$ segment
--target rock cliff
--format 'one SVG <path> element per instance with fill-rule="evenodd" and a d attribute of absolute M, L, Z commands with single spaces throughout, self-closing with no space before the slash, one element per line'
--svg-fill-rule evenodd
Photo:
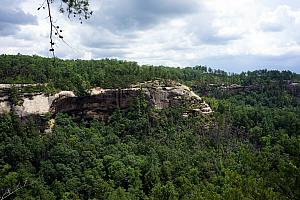
<path fill-rule="evenodd" d="M 88 96 L 77 97 L 72 91 L 62 91 L 53 95 L 48 95 L 40 93 L 30 94 L 19 94 L 18 98 L 19 100 L 15 106 L 10 100 L 10 96 L 0 91 L 0 114 L 13 111 L 17 116 L 24 117 L 32 115 L 44 115 L 48 113 L 51 115 L 55 115 L 60 112 L 83 116 L 85 117 L 103 119 L 108 117 L 111 113 L 117 109 L 128 109 L 134 100 L 142 94 L 150 105 L 158 109 L 162 109 L 174 106 L 178 106 L 188 104 L 190 109 L 185 114 L 185 116 L 192 112 L 207 114 L 212 112 L 211 108 L 197 95 L 186 86 L 178 83 L 173 82 L 149 81 L 150 82 L 141 83 L 125 89 L 107 89 L 95 88 L 90 91 L 90 95 Z M 0 85 L 0 89 L 4 90 L 10 87 L 9 85 Z"/>

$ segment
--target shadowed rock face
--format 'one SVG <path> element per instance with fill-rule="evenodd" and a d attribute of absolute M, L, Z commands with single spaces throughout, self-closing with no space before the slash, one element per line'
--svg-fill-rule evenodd
<path fill-rule="evenodd" d="M 20 105 L 12 105 L 8 104 L 8 98 L 2 98 L 0 109 L 0 114 L 9 111 L 13 111 L 22 118 L 30 115 L 42 115 L 48 113 L 55 115 L 58 113 L 66 113 L 81 116 L 88 118 L 107 119 L 110 114 L 117 109 L 127 110 L 141 94 L 143 95 L 146 101 L 148 101 L 150 106 L 160 109 L 187 104 L 192 105 L 192 109 L 189 111 L 207 114 L 212 112 L 211 108 L 197 95 L 186 86 L 178 83 L 167 84 L 156 81 L 151 82 L 141 83 L 130 88 L 122 89 L 107 89 L 95 88 L 91 90 L 91 96 L 76 97 L 72 91 L 63 91 L 55 95 L 49 96 L 42 94 L 31 95 L 30 97 L 22 96 Z"/>
<path fill-rule="evenodd" d="M 78 97 L 71 97 L 59 98 L 54 101 L 51 106 L 49 111 L 53 114 L 62 113 L 66 113 L 83 116 L 89 118 L 104 119 L 108 117 L 111 113 L 118 109 L 127 110 L 134 101 L 140 94 L 140 90 L 119 90 L 108 90 L 103 93 L 95 95 Z M 145 98 L 148 97 L 144 94 Z"/>

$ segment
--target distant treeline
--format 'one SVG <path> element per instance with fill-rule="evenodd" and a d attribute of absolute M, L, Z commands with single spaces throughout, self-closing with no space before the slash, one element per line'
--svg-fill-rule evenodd
<path fill-rule="evenodd" d="M 168 79 L 180 81 L 190 85 L 201 83 L 222 84 L 228 84 L 235 83 L 245 85 L 267 82 L 272 80 L 281 81 L 287 80 L 296 81 L 300 81 L 300 75 L 287 71 L 282 72 L 262 70 L 237 74 L 228 73 L 221 70 L 214 70 L 205 66 L 200 66 L 181 68 L 176 68 L 161 66 L 155 66 L 145 65 L 141 66 L 134 62 L 125 61 L 113 59 L 91 60 L 63 60 L 56 58 L 46 58 L 38 56 L 28 56 L 17 54 L 19 55 L 0 55 L 0 83 L 48 83 L 48 87 L 61 90 L 72 90 L 80 92 L 92 87 L 99 86 L 105 88 L 113 88 L 126 87 L 134 83 L 144 81 L 159 79 Z"/>

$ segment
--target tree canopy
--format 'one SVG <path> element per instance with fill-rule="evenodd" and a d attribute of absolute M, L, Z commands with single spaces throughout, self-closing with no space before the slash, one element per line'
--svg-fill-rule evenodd
<path fill-rule="evenodd" d="M 210 104 L 214 111 L 211 115 L 197 115 L 183 116 L 184 107 L 175 107 L 162 110 L 150 109 L 143 104 L 144 99 L 138 99 L 128 111 L 116 110 L 107 122 L 95 120 L 88 121 L 64 114 L 57 115 L 53 133 L 40 132 L 38 121 L 33 117 L 25 121 L 10 113 L 0 115 L 0 198 L 4 198 L 12 191 L 18 190 L 6 198 L 11 199 L 166 199 L 300 199 L 300 75 L 286 71 L 282 72 L 262 70 L 229 75 L 222 71 L 200 66 L 185 69 L 149 66 L 140 66 L 133 62 L 110 60 L 87 61 L 75 60 L 53 62 L 49 59 L 36 56 L 13 56 L 1 55 L 0 60 L 0 83 L 49 83 L 43 88 L 30 88 L 41 91 L 72 89 L 79 91 L 88 86 L 113 87 L 123 87 L 135 82 L 156 79 L 173 79 L 189 85 Z M 14 94 L 25 91 L 14 91 Z"/>

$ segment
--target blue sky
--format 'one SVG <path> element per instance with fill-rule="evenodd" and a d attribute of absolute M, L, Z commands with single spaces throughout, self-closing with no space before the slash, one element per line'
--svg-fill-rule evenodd
<path fill-rule="evenodd" d="M 90 0 L 91 8 L 94 12 L 92 18 L 81 25 L 77 20 L 71 20 L 57 12 L 58 7 L 53 6 L 55 22 L 63 29 L 63 35 L 67 44 L 57 39 L 56 56 L 63 58 L 97 59 L 106 57 L 138 61 L 141 64 L 165 65 L 175 67 L 180 67 L 200 65 L 205 65 L 231 72 L 238 72 L 265 68 L 269 69 L 288 70 L 300 73 L 300 39 L 299 35 L 300 29 L 300 2 L 296 0 L 163 0 Z M 21 53 L 30 55 L 35 54 L 50 57 L 48 41 L 49 27 L 46 10 L 36 10 L 43 0 L 1 0 L 2 5 L 0 9 L 0 53 L 11 54 Z"/>

